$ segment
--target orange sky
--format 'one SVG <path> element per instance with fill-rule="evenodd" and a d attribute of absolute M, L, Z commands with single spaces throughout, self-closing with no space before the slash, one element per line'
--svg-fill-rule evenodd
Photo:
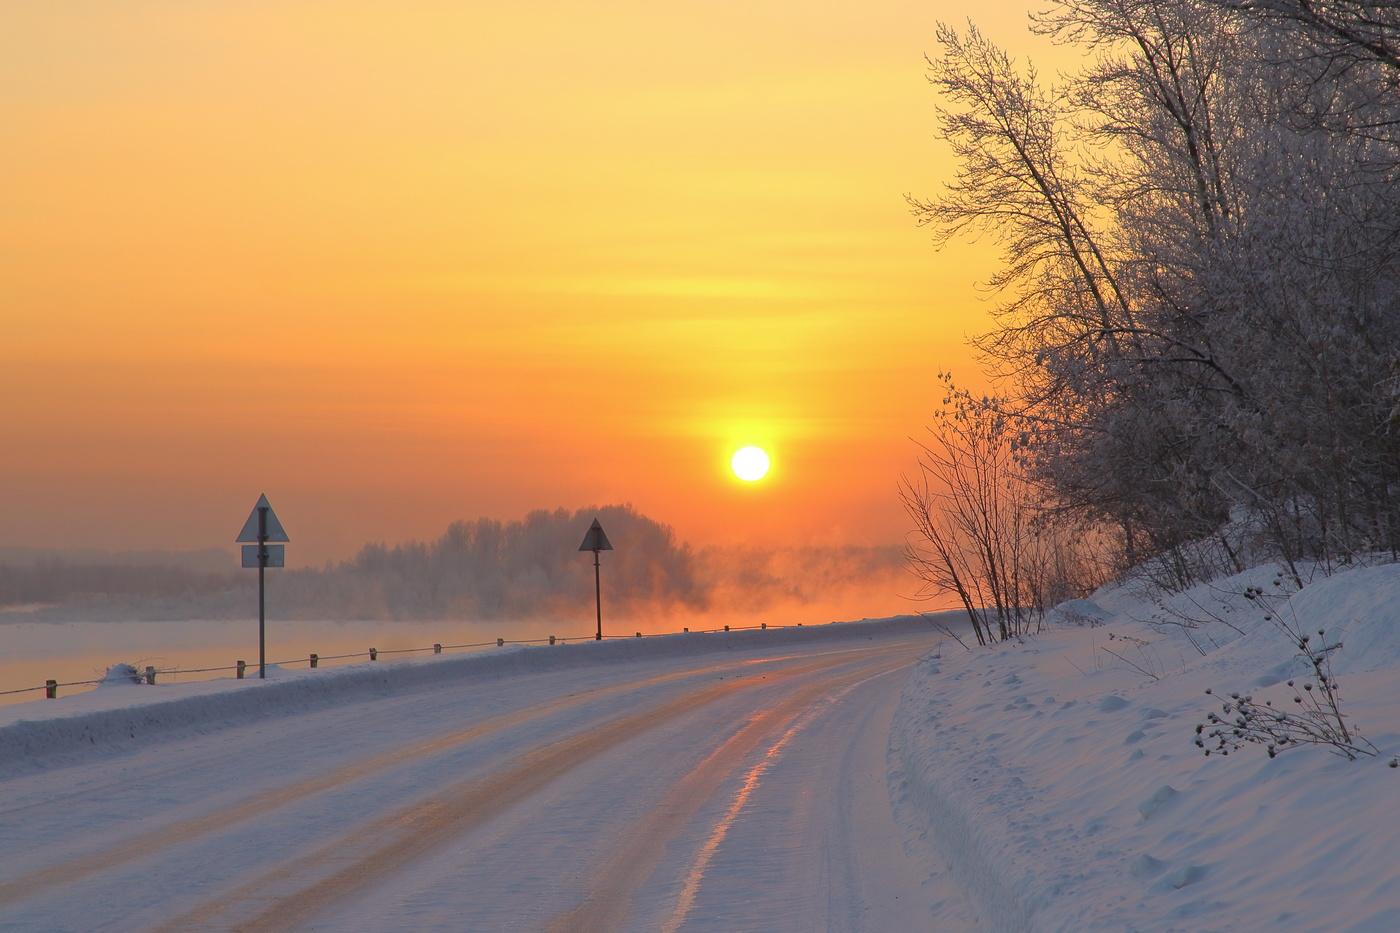
<path fill-rule="evenodd" d="M 986 329 L 986 307 L 975 287 L 996 258 L 985 245 L 934 250 L 908 214 L 902 194 L 935 195 L 951 167 L 933 135 L 933 94 L 922 74 L 937 19 L 961 22 L 967 8 L 938 2 L 582 2 L 578 0 L 73 2 L 0 6 L 0 545 L 228 548 L 259 493 L 266 492 L 291 535 L 291 565 L 349 556 L 363 542 L 435 537 L 454 518 L 517 518 L 530 509 L 629 501 L 691 542 L 900 543 L 907 525 L 894 491 L 934 406 L 933 373 L 942 366 L 975 380 L 964 336 Z M 1013 3 L 974 12 L 985 31 L 1017 51 L 1044 47 L 1024 34 L 1025 7 Z M 766 447 L 775 464 L 768 480 L 746 485 L 728 475 L 728 455 L 744 443 Z"/>

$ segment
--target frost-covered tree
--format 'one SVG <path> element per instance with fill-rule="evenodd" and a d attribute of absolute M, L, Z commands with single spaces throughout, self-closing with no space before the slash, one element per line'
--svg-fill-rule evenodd
<path fill-rule="evenodd" d="M 1400 544 L 1400 440 L 1395 417 L 1400 356 L 1400 152 L 1386 127 L 1374 73 L 1389 63 L 1338 68 L 1336 48 L 1320 40 L 1290 58 L 1286 41 L 1237 10 L 1206 0 L 1065 0 L 1035 22 L 1037 29 L 1085 48 L 1093 64 L 1049 91 L 972 28 L 965 35 L 943 26 L 929 76 L 942 95 L 941 131 L 962 163 L 943 198 L 910 200 L 917 217 L 943 239 L 971 230 L 991 232 L 1006 248 L 1007 261 L 993 283 L 1004 295 L 995 330 L 976 343 L 1003 383 L 1006 405 L 1032 477 L 1047 492 L 1046 506 L 1119 528 L 1128 561 L 1155 552 L 1210 554 L 1215 567 L 1178 562 L 1178 582 L 1239 564 L 1243 548 L 1294 561 L 1343 559 Z M 1350 114 L 1351 125 L 1319 116 Z"/>

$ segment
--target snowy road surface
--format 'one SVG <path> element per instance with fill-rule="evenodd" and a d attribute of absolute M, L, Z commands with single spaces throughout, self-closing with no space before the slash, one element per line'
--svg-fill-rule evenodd
<path fill-rule="evenodd" d="M 95 930 L 812 931 L 909 931 L 927 929 L 935 895 L 929 864 L 891 817 L 887 771 L 888 727 L 912 663 L 931 646 L 929 637 L 904 633 L 693 653 L 506 676 L 449 680 L 289 715 L 183 733 L 124 751 L 22 770 L 0 785 L 0 930 Z"/>

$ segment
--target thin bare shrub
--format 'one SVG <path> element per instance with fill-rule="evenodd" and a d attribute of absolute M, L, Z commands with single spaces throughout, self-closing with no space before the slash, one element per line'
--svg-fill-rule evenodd
<path fill-rule="evenodd" d="M 1341 641 L 1328 642 L 1324 629 L 1317 630 L 1315 639 L 1294 616 L 1291 622 L 1284 620 L 1275 607 L 1264 617 L 1290 638 L 1309 671 L 1304 677 L 1287 680 L 1287 686 L 1293 688 L 1292 707 L 1275 708 L 1270 700 L 1258 701 L 1251 695 L 1232 691 L 1222 704 L 1222 713 L 1208 713 L 1206 723 L 1197 724 L 1195 744 L 1208 756 L 1214 752 L 1225 755 L 1248 744 L 1263 745 L 1270 759 L 1285 749 L 1306 745 L 1322 745 L 1334 754 L 1350 759 L 1378 755 L 1378 751 L 1342 713 L 1340 687 L 1330 667 L 1330 656 L 1343 647 Z M 1245 597 L 1268 606 L 1270 595 L 1259 588 L 1246 588 Z"/>
<path fill-rule="evenodd" d="M 954 387 L 950 376 L 940 374 L 947 396 L 930 441 L 920 444 L 919 470 L 914 477 L 901 477 L 900 498 L 916 529 L 905 551 L 911 568 L 922 583 L 922 597 L 953 593 L 966 611 L 979 644 L 986 644 L 1038 631 L 1046 609 L 1055 602 L 1083 594 L 1101 581 L 1094 579 L 1097 563 L 1044 518 L 1035 489 L 1022 475 L 1013 447 L 1010 420 L 989 400 L 978 401 Z"/>

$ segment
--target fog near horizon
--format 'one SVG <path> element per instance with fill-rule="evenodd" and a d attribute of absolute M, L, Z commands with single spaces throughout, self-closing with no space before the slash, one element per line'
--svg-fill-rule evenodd
<path fill-rule="evenodd" d="M 615 548 L 600 555 L 604 616 L 662 629 L 702 617 L 715 624 L 743 624 L 743 619 L 828 621 L 899 614 L 926 608 L 906 597 L 916 589 L 898 547 L 693 547 L 677 539 L 673 529 L 624 505 L 536 511 L 518 520 L 475 519 L 454 522 L 434 541 L 363 545 L 353 558 L 316 569 L 268 570 L 268 616 L 285 619 L 395 621 L 448 620 L 520 624 L 533 621 L 576 620 L 581 624 L 593 620 L 592 554 L 577 550 L 592 519 L 598 518 Z M 224 550 L 106 552 L 93 549 L 37 549 L 0 547 L 0 622 L 216 620 L 256 617 L 255 572 L 237 569 L 237 554 Z"/>
<path fill-rule="evenodd" d="M 592 553 L 577 550 L 591 521 L 598 517 L 615 549 L 600 553 L 603 631 L 607 637 L 767 625 L 815 624 L 902 615 L 933 607 L 906 597 L 917 588 L 897 547 L 692 547 L 676 539 L 673 530 L 624 505 L 534 512 L 516 521 L 481 519 L 454 522 L 434 541 L 364 545 L 353 558 L 317 569 L 266 571 L 268 662 L 305 666 L 314 652 L 329 666 L 366 661 L 371 647 L 386 661 L 431 651 L 433 645 L 491 647 L 499 637 L 509 642 L 591 639 L 596 627 Z M 40 698 L 47 678 L 68 685 L 100 679 L 115 663 L 157 667 L 161 683 L 229 676 L 235 660 L 257 662 L 257 573 L 236 567 L 237 555 L 216 549 L 192 552 L 0 548 L 0 704 Z M 63 686 L 60 696 L 85 691 L 88 686 Z"/>

